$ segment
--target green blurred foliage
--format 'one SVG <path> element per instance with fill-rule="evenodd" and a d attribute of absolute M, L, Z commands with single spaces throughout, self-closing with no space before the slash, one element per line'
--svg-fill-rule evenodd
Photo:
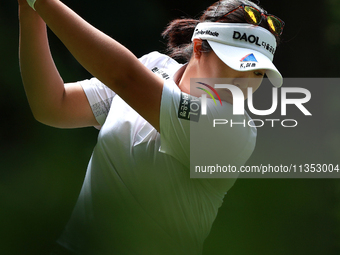
<path fill-rule="evenodd" d="M 2 1 L 0 8 L 0 104 L 1 108 L 0 157 L 0 254 L 47 254 L 51 246 L 60 233 L 70 214 L 81 187 L 88 160 L 96 141 L 97 130 L 91 128 L 72 130 L 60 130 L 43 125 L 35 121 L 30 111 L 21 81 L 18 60 L 18 34 L 17 5 L 14 1 Z M 253 254 L 309 254 L 340 254 L 339 240 L 340 208 L 340 185 L 337 179 L 239 179 L 227 196 L 205 245 L 204 254 L 230 254 L 234 255 Z M 271 13 L 277 15 L 286 22 L 282 44 L 276 54 L 275 63 L 285 77 L 338 77 L 340 53 L 340 4 L 338 0 L 318 1 L 274 1 L 264 0 L 260 3 Z M 164 50 L 165 46 L 160 34 L 168 22 L 180 16 L 195 17 L 213 2 L 207 1 L 157 1 L 153 0 L 137 1 L 78 1 L 64 0 L 67 4 L 88 21 L 126 46 L 139 56 L 154 50 Z M 340 148 L 339 115 L 340 104 L 338 98 L 340 87 L 321 86 L 310 88 L 318 106 L 313 109 L 317 117 L 309 123 L 310 128 L 290 130 L 268 128 L 259 130 L 257 148 L 248 164 L 253 165 L 264 163 L 278 164 L 330 162 L 339 163 Z M 50 41 L 53 57 L 66 83 L 91 77 L 74 59 L 54 35 L 50 33 Z"/>

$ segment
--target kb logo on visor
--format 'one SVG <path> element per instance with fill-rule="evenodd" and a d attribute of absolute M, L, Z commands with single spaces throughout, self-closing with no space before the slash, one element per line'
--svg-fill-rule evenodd
<path fill-rule="evenodd" d="M 254 68 L 256 67 L 256 63 L 254 62 L 258 62 L 253 53 L 252 53 L 250 54 L 249 54 L 244 57 L 240 60 L 242 62 L 240 66 L 240 68 L 244 69 L 249 68 Z"/>

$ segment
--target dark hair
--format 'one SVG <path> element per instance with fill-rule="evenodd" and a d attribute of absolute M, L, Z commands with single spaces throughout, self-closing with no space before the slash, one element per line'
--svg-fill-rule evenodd
<path fill-rule="evenodd" d="M 191 40 L 196 25 L 201 22 L 211 22 L 234 23 L 247 23 L 244 17 L 243 11 L 241 8 L 225 16 L 223 16 L 243 4 L 250 5 L 264 12 L 265 10 L 249 0 L 223 0 L 214 3 L 206 9 L 199 19 L 189 19 L 185 18 L 181 19 L 176 19 L 170 22 L 166 29 L 163 31 L 162 36 L 167 39 L 167 48 L 166 53 L 171 57 L 180 61 L 189 61 L 192 55 L 193 47 Z M 206 40 L 203 40 L 202 47 L 202 51 L 209 52 L 212 50 L 210 46 Z M 267 22 L 261 22 L 259 26 L 269 29 Z M 275 35 L 277 43 L 278 45 L 280 41 L 280 37 Z"/>

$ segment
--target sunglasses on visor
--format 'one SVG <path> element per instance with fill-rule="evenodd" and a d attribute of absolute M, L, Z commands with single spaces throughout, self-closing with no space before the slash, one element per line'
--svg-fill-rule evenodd
<path fill-rule="evenodd" d="M 242 4 L 233 10 L 227 13 L 220 18 L 220 19 L 232 13 L 242 7 L 244 11 L 244 15 L 245 19 L 249 24 L 258 25 L 262 22 L 263 18 L 265 18 L 269 26 L 270 31 L 274 34 L 278 35 L 282 34 L 285 23 L 282 20 L 275 16 L 270 14 L 266 14 L 262 12 L 254 7 L 247 5 Z"/>

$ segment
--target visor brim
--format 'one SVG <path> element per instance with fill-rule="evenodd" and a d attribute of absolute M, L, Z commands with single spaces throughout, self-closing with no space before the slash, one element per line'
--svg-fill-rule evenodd
<path fill-rule="evenodd" d="M 217 56 L 227 65 L 231 68 L 237 71 L 248 71 L 257 70 L 261 69 L 266 71 L 266 74 L 271 83 L 276 87 L 281 87 L 283 80 L 282 76 L 278 70 L 269 58 L 263 54 L 255 50 L 246 48 L 238 47 L 220 43 L 213 41 L 208 40 L 209 44 Z"/>

